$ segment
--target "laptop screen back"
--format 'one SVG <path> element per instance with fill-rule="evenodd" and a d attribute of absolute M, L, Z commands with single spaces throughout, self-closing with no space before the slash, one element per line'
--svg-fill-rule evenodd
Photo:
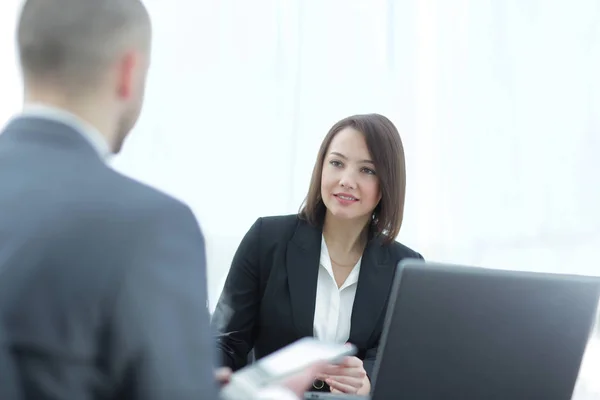
<path fill-rule="evenodd" d="M 487 399 L 511 400 L 530 399 L 559 400 L 570 399 L 598 306 L 600 291 L 600 280 L 596 278 L 495 270 L 409 261 L 399 265 L 388 309 L 386 330 L 379 349 L 378 360 L 374 374 L 373 399 L 401 398 L 427 400 L 450 399 L 472 400 Z"/>

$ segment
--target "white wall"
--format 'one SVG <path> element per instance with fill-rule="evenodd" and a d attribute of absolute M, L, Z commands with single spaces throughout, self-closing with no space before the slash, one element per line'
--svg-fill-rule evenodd
<path fill-rule="evenodd" d="M 600 53 L 599 6 L 597 1 L 474 0 L 405 2 L 378 0 L 264 0 L 253 2 L 237 0 L 196 2 L 175 0 L 169 2 L 147 1 L 155 23 L 154 57 L 144 114 L 122 153 L 113 161 L 116 168 L 181 198 L 192 206 L 206 234 L 209 254 L 209 280 L 211 303 L 216 300 L 235 248 L 252 222 L 259 216 L 295 212 L 304 197 L 318 145 L 330 126 L 338 119 L 353 113 L 380 112 L 392 117 L 402 134 L 408 159 L 407 217 L 399 239 L 432 259 L 497 267 L 599 274 L 600 236 L 600 162 L 595 156 L 600 153 Z M 4 120 L 20 107 L 21 91 L 14 60 L 3 58 L 0 80 L 0 118 Z M 18 1 L 2 3 L 0 49 L 5 56 L 13 51 L 14 14 Z"/>
<path fill-rule="evenodd" d="M 20 109 L 22 101 L 22 87 L 17 67 L 14 38 L 16 26 L 16 16 L 20 2 L 16 0 L 6 0 L 0 6 L 0 54 L 2 54 L 0 65 L 0 126 L 2 126 L 9 117 Z"/>
<path fill-rule="evenodd" d="M 192 3 L 181 0 L 168 6 L 151 3 L 157 29 L 154 63 L 147 106 L 140 125 L 115 165 L 182 198 L 192 205 L 206 233 L 209 246 L 211 301 L 215 300 L 236 247 L 247 228 L 258 216 L 296 212 L 304 196 L 318 146 L 329 127 L 338 119 L 353 113 L 380 112 L 391 116 L 404 138 L 408 161 L 408 196 L 405 224 L 399 239 L 422 252 L 428 258 L 496 267 L 598 274 L 600 249 L 600 162 L 594 156 L 599 153 L 600 39 L 598 5 L 594 0 L 581 0 L 574 3 L 513 0 L 500 2 L 478 0 L 397 2 L 380 0 L 359 1 L 273 0 L 256 2 L 230 1 Z"/>

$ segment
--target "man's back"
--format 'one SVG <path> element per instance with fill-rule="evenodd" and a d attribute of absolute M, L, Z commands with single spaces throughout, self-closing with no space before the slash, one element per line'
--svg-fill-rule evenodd
<path fill-rule="evenodd" d="M 211 379 L 213 355 L 206 305 L 205 260 L 203 239 L 193 215 L 186 206 L 169 197 L 119 174 L 108 167 L 80 133 L 65 124 L 40 118 L 21 118 L 12 122 L 0 136 L 0 296 L 0 310 L 27 399 L 117 399 L 216 398 L 216 389 Z"/>
<path fill-rule="evenodd" d="M 42 400 L 159 399 L 217 399 L 213 367 L 214 344 L 209 325 L 206 283 L 206 262 L 203 237 L 189 208 L 176 200 L 122 176 L 106 166 L 101 159 L 109 153 L 117 154 L 141 114 L 151 57 L 152 23 L 142 0 L 24 0 L 17 26 L 17 47 L 23 80 L 25 114 L 13 121 L 0 136 L 0 323 L 5 325 L 8 343 L 26 399 Z M 288 382 L 290 389 L 275 386 L 259 394 L 280 400 L 296 397 L 322 369 L 314 367 Z"/>
<path fill-rule="evenodd" d="M 0 399 L 5 399 L 18 400 L 22 399 L 20 392 L 20 385 L 16 375 L 16 372 L 12 356 L 9 350 L 8 344 L 6 340 L 4 328 L 0 325 Z"/>

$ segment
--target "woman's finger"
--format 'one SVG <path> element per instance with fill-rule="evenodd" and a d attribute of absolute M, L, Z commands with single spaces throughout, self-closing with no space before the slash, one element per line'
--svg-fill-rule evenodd
<path fill-rule="evenodd" d="M 223 368 L 218 368 L 215 372 L 215 377 L 217 381 L 220 385 L 224 385 L 228 383 L 229 383 L 230 379 L 231 379 L 232 371 L 231 369 L 226 367 L 221 367 Z"/>
<path fill-rule="evenodd" d="M 362 367 L 360 368 L 353 367 L 351 368 L 341 368 L 337 370 L 333 371 L 331 371 L 327 374 L 325 375 L 332 376 L 346 376 L 363 379 L 366 377 L 366 372 Z"/>
<path fill-rule="evenodd" d="M 366 376 L 366 372 L 363 367 L 349 367 L 334 366 L 329 367 L 325 370 L 323 375 L 328 376 L 353 376 L 359 378 L 363 378 Z"/>
<path fill-rule="evenodd" d="M 362 379 L 344 376 L 337 376 L 329 378 L 324 382 L 327 382 L 330 386 L 346 393 L 357 393 L 362 386 L 364 382 Z"/>
<path fill-rule="evenodd" d="M 364 381 L 362 378 L 359 378 L 347 376 L 332 376 L 327 378 L 338 382 L 344 384 L 359 388 L 361 387 Z"/>
<path fill-rule="evenodd" d="M 323 373 L 325 375 L 335 375 L 339 374 L 340 371 L 344 369 L 345 368 L 337 365 L 329 365 L 324 368 Z"/>
<path fill-rule="evenodd" d="M 341 365 L 347 367 L 363 367 L 363 361 L 358 358 L 354 356 L 350 356 L 352 357 L 345 357 Z"/>
<path fill-rule="evenodd" d="M 330 387 L 332 389 L 336 389 L 344 393 L 353 394 L 357 393 L 358 389 L 359 388 L 340 382 L 337 380 L 330 378 L 325 381 Z"/>

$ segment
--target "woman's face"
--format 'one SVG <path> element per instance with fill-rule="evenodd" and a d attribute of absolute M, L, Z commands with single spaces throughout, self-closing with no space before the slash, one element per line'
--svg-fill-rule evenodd
<path fill-rule="evenodd" d="M 346 127 L 335 135 L 326 154 L 322 170 L 321 183 L 321 195 L 328 212 L 333 216 L 344 219 L 364 219 L 368 221 L 381 198 L 379 182 L 365 139 L 362 133 L 350 127 Z"/>

